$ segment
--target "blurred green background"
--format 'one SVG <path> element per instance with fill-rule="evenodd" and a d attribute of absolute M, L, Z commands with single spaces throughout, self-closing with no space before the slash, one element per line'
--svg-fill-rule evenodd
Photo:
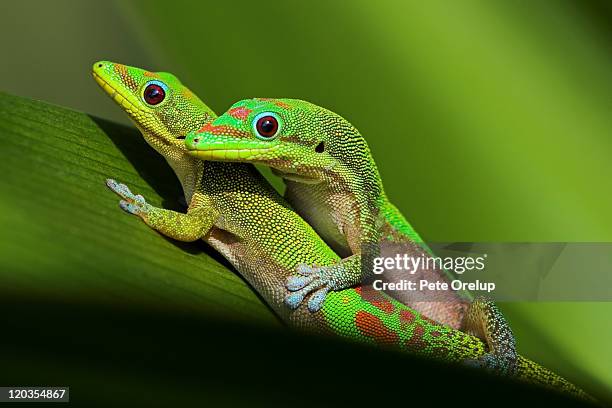
<path fill-rule="evenodd" d="M 426 240 L 441 242 L 464 241 L 612 241 L 612 114 L 612 7 L 606 1 L 389 1 L 258 1 L 236 0 L 229 2 L 147 1 L 85 2 L 64 0 L 51 2 L 31 1 L 3 3 L 2 60 L 0 67 L 0 90 L 17 95 L 36 98 L 127 124 L 124 114 L 102 94 L 90 75 L 91 64 L 100 58 L 175 74 L 219 113 L 233 102 L 246 97 L 291 97 L 309 100 L 342 114 L 361 130 L 371 147 L 391 198 Z M 612 303 L 513 303 L 501 305 L 516 332 L 521 352 L 574 378 L 583 376 L 612 391 Z"/>

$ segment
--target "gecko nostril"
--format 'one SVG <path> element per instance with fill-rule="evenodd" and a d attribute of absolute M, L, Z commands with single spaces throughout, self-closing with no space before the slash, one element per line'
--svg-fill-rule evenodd
<path fill-rule="evenodd" d="M 325 149 L 324 143 L 322 140 L 315 148 L 315 152 L 319 153 L 323 153 Z"/>
<path fill-rule="evenodd" d="M 98 65 L 98 68 L 102 68 L 103 66 L 102 62 L 101 64 L 100 62 Z"/>

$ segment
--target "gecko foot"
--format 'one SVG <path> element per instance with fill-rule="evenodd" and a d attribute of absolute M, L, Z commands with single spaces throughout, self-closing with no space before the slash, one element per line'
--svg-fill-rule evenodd
<path fill-rule="evenodd" d="M 119 183 L 112 179 L 107 179 L 106 184 L 110 189 L 122 198 L 119 204 L 122 209 L 128 213 L 140 216 L 147 213 L 150 207 L 142 195 L 134 195 L 125 184 Z"/>
<path fill-rule="evenodd" d="M 285 304 L 292 309 L 298 308 L 306 296 L 310 295 L 308 302 L 308 308 L 310 312 L 315 312 L 321 309 L 328 292 L 334 289 L 332 283 L 334 280 L 329 267 L 319 267 L 302 264 L 297 267 L 297 274 L 288 277 L 286 287 L 291 293 L 285 297 Z"/>

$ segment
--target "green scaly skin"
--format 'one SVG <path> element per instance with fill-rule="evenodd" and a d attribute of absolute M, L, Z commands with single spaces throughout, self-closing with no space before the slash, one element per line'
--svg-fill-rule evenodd
<path fill-rule="evenodd" d="M 148 225 L 167 236 L 184 241 L 203 239 L 229 260 L 285 322 L 294 327 L 321 333 L 334 334 L 351 340 L 398 349 L 451 362 L 475 361 L 495 352 L 478 338 L 435 322 L 380 292 L 364 294 L 367 288 L 358 287 L 330 293 L 323 307 L 314 314 L 304 305 L 290 311 L 284 304 L 285 292 L 284 283 L 299 264 L 333 265 L 340 259 L 289 206 L 250 164 L 204 162 L 189 156 L 183 144 L 182 135 L 203 127 L 216 117 L 214 113 L 171 74 L 151 72 L 105 61 L 94 63 L 93 73 L 95 80 L 133 120 L 147 142 L 167 160 L 181 182 L 189 207 L 186 214 L 149 206 L 142 196 L 132 194 L 127 187 L 111 180 L 106 181 L 110 188 L 122 197 L 121 208 L 142 218 Z M 584 397 L 584 393 L 566 380 L 527 359 L 520 357 L 516 372 L 517 378 Z M 166 95 L 163 101 L 155 105 L 146 104 L 143 94 L 152 81 L 163 86 Z"/>

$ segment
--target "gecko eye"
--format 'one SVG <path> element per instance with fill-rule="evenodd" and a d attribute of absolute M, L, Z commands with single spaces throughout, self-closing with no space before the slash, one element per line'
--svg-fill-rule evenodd
<path fill-rule="evenodd" d="M 270 112 L 265 112 L 256 116 L 253 121 L 253 126 L 255 131 L 258 138 L 268 140 L 274 138 L 279 132 L 280 126 L 278 117 L 274 114 Z"/>
<path fill-rule="evenodd" d="M 146 103 L 150 105 L 157 105 L 165 99 L 166 95 L 166 85 L 159 81 L 152 81 L 147 84 L 144 90 L 143 94 L 143 98 Z"/>

